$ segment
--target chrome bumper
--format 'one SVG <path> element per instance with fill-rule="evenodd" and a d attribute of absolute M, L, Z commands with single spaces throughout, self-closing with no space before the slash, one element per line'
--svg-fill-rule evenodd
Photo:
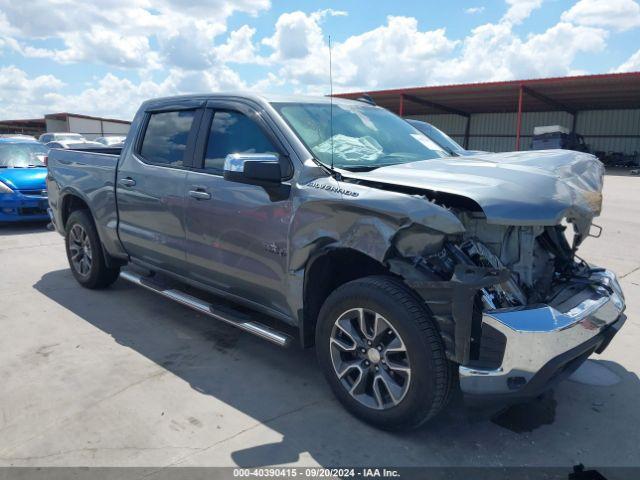
<path fill-rule="evenodd" d="M 460 387 L 463 393 L 473 395 L 502 395 L 516 394 L 527 389 L 528 384 L 541 382 L 532 382 L 536 374 L 552 377 L 555 373 L 544 367 L 552 365 L 555 359 L 562 359 L 558 366 L 565 366 L 565 361 L 578 360 L 584 355 L 584 359 L 604 342 L 603 333 L 607 330 L 611 337 L 622 324 L 623 320 L 619 321 L 625 308 L 624 296 L 615 275 L 611 272 L 604 270 L 594 272 L 590 277 L 594 283 L 592 290 L 580 303 L 564 312 L 547 305 L 543 305 L 488 311 L 483 314 L 483 323 L 492 327 L 506 337 L 506 346 L 500 367 L 492 369 L 475 368 L 468 366 L 459 366 Z M 585 345 L 585 351 L 581 351 L 580 345 Z M 570 358 L 562 358 L 566 353 Z"/>

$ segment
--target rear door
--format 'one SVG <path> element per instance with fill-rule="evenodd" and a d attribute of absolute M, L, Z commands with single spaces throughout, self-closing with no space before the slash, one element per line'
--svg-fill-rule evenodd
<path fill-rule="evenodd" d="M 140 133 L 129 150 L 125 151 L 117 172 L 116 187 L 119 217 L 119 236 L 124 247 L 130 256 L 149 265 L 184 275 L 185 265 L 185 207 L 186 203 L 185 186 L 187 171 L 192 159 L 197 129 L 203 110 L 187 105 L 156 111 L 146 112 Z"/>
<path fill-rule="evenodd" d="M 256 306 L 262 306 L 272 313 L 287 313 L 284 284 L 287 271 L 287 235 L 291 212 L 290 198 L 271 199 L 263 187 L 227 181 L 223 178 L 224 158 L 231 153 L 274 153 L 280 157 L 284 181 L 293 174 L 291 163 L 284 147 L 265 116 L 240 102 L 222 101 L 209 101 L 202 122 L 194 157 L 194 169 L 187 174 L 186 245 L 189 277 L 237 299 Z"/>

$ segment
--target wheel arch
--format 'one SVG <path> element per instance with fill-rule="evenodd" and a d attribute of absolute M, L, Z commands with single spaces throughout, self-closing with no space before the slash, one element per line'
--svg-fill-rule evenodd
<path fill-rule="evenodd" d="M 101 233 L 96 222 L 96 218 L 91 209 L 88 202 L 83 195 L 75 190 L 70 189 L 62 194 L 62 199 L 60 205 L 60 211 L 61 227 L 63 231 L 65 231 L 68 220 L 72 213 L 79 210 L 86 210 L 94 223 L 100 244 L 103 257 L 107 266 L 111 267 L 124 265 L 126 262 L 115 258 L 110 255 L 105 247 L 103 239 L 101 237 Z"/>
<path fill-rule="evenodd" d="M 60 205 L 61 228 L 64 230 L 69 217 L 74 211 L 84 209 L 88 211 L 92 218 L 94 217 L 88 202 L 81 193 L 71 189 L 62 193 L 62 199 Z"/>
<path fill-rule="evenodd" d="M 397 277 L 384 264 L 360 251 L 349 248 L 334 248 L 321 251 L 310 259 L 305 270 L 304 279 L 304 306 L 302 322 L 300 329 L 301 345 L 306 348 L 314 346 L 315 336 L 315 330 L 320 309 L 328 296 L 337 288 L 350 281 L 372 275 L 389 275 Z"/>

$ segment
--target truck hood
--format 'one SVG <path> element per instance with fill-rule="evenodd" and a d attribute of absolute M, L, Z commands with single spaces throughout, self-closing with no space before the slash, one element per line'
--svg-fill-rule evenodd
<path fill-rule="evenodd" d="M 448 194 L 470 199 L 482 209 L 489 223 L 511 225 L 556 225 L 564 218 L 572 220 L 583 231 L 600 212 L 601 208 L 604 167 L 596 157 L 586 153 L 564 150 L 547 150 L 531 152 L 512 152 L 463 157 L 453 157 L 420 161 L 383 167 L 367 172 L 356 172 L 342 171 L 344 178 L 393 186 L 408 187 L 438 194 Z"/>
<path fill-rule="evenodd" d="M 45 180 L 47 172 L 46 167 L 35 167 L 33 168 L 0 168 L 0 181 L 2 182 L 14 190 L 44 190 L 46 187 L 46 182 Z"/>

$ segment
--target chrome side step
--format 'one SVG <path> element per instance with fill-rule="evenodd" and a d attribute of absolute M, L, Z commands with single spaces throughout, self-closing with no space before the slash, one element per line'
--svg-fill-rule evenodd
<path fill-rule="evenodd" d="M 263 324 L 253 321 L 242 320 L 234 319 L 232 314 L 226 312 L 222 313 L 216 309 L 213 305 L 177 289 L 167 288 L 155 284 L 143 276 L 129 271 L 120 271 L 120 278 L 143 287 L 147 289 L 195 310 L 248 332 L 265 339 L 282 347 L 287 347 L 291 343 L 292 337 Z"/>

